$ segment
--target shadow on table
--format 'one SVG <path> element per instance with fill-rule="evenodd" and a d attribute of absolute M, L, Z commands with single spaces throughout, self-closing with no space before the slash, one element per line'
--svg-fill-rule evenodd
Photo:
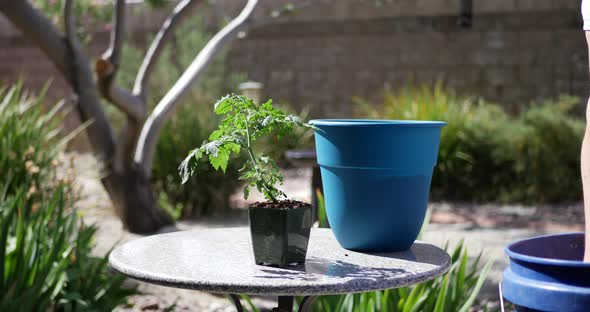
<path fill-rule="evenodd" d="M 340 260 L 326 259 L 315 257 L 311 257 L 306 260 L 305 265 L 300 265 L 288 268 L 266 268 L 259 270 L 264 274 L 256 276 L 256 278 L 271 279 L 282 279 L 293 280 L 312 281 L 338 278 L 347 279 L 353 278 L 354 279 L 370 279 L 377 280 L 388 279 L 408 274 L 406 270 L 398 268 L 387 268 L 371 266 L 363 266 Z"/>
<path fill-rule="evenodd" d="M 255 276 L 256 278 L 269 279 L 282 279 L 308 281 L 336 279 L 340 278 L 345 279 L 366 279 L 376 280 L 387 279 L 400 278 L 414 274 L 404 269 L 397 267 L 395 261 L 415 263 L 415 265 L 422 264 L 428 264 L 436 266 L 440 266 L 451 260 L 447 254 L 429 244 L 416 241 L 409 251 L 388 253 L 361 253 L 342 249 L 342 255 L 338 255 L 331 256 L 335 259 L 327 259 L 322 257 L 312 256 L 308 257 L 305 264 L 287 268 L 280 268 L 264 267 L 260 269 L 262 274 Z M 354 263 L 348 262 L 344 257 L 349 257 Z M 405 267 L 411 267 L 414 266 L 410 264 Z"/>

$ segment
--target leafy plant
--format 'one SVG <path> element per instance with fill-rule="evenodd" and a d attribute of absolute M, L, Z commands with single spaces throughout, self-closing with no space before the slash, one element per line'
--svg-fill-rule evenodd
<path fill-rule="evenodd" d="M 253 147 L 254 142 L 258 139 L 276 132 L 279 137 L 291 132 L 294 126 L 313 128 L 314 127 L 302 122 L 300 118 L 294 115 L 289 115 L 274 107 L 271 100 L 259 105 L 251 100 L 239 95 L 229 95 L 220 99 L 214 106 L 215 113 L 225 116 L 220 125 L 199 148 L 193 149 L 179 167 L 183 181 L 187 181 L 194 172 L 198 160 L 207 155 L 211 166 L 216 170 L 226 171 L 231 154 L 239 154 L 243 149 L 249 156 L 240 170 L 241 174 L 240 179 L 247 181 L 244 190 L 244 196 L 247 200 L 251 187 L 254 187 L 269 200 L 276 203 L 287 196 L 274 185 L 283 183 L 283 178 L 278 166 L 272 158 L 265 155 L 255 153 Z"/>
<path fill-rule="evenodd" d="M 38 212 L 34 213 L 31 205 L 26 198 L 26 190 L 21 190 L 12 196 L 4 195 L 0 201 L 0 213 L 2 217 L 0 225 L 2 232 L 0 238 L 0 263 L 3 274 L 0 279 L 0 307 L 6 311 L 45 311 L 54 304 L 63 288 L 67 276 L 66 269 L 70 262 L 69 257 L 72 252 L 74 240 L 70 234 L 75 228 L 75 216 L 65 214 L 64 190 L 60 188 L 49 199 L 38 204 Z"/>
<path fill-rule="evenodd" d="M 294 164 L 286 157 L 287 151 L 299 149 L 314 149 L 313 131 L 308 131 L 307 127 L 295 127 L 290 132 L 283 136 L 279 137 L 274 136 L 265 138 L 262 138 L 259 144 L 261 152 L 276 160 L 280 167 L 284 168 Z M 292 107 L 281 102 L 277 107 L 288 114 L 292 114 L 298 116 L 303 120 L 309 120 L 309 108 L 304 108 L 300 110 L 296 110 Z"/>
<path fill-rule="evenodd" d="M 440 82 L 433 86 L 407 86 L 395 93 L 385 89 L 383 104 L 377 107 L 359 99 L 359 116 L 392 119 L 439 120 L 448 122 L 442 130 L 438 161 L 432 180 L 432 196 L 437 199 L 515 202 L 545 202 L 578 201 L 581 197 L 579 166 L 579 151 L 584 130 L 584 121 L 569 115 L 578 99 L 570 97 L 562 97 L 554 101 L 547 101 L 527 106 L 516 116 L 509 115 L 499 106 L 474 97 L 459 96 L 452 90 L 446 89 Z"/>
<path fill-rule="evenodd" d="M 56 105 L 54 109 L 44 115 L 41 109 L 41 102 L 43 98 L 43 93 L 36 97 L 27 95 L 22 88 L 22 82 L 7 88 L 0 88 L 0 173 L 0 184 L 6 188 L 5 193 L 14 194 L 22 185 L 37 190 L 43 187 L 42 181 L 51 179 L 50 175 L 53 171 L 44 169 L 56 165 L 56 149 L 51 146 L 61 145 L 57 138 L 58 130 L 53 119 L 61 105 Z"/>
<path fill-rule="evenodd" d="M 0 273 L 0 311 L 97 311 L 112 310 L 136 290 L 122 287 L 124 277 L 108 275 L 107 257 L 95 257 L 90 254 L 93 244 L 92 239 L 97 228 L 83 225 L 78 218 L 74 206 L 78 197 L 71 183 L 71 177 L 57 173 L 59 152 L 68 138 L 59 141 L 56 136 L 60 119 L 56 109 L 44 114 L 41 105 L 43 97 L 30 95 L 23 91 L 20 83 L 9 88 L 0 88 L 0 169 L 3 173 L 0 177 Z"/>
<path fill-rule="evenodd" d="M 179 107 L 178 112 L 165 127 L 158 142 L 152 177 L 152 181 L 156 190 L 160 192 L 160 202 L 163 208 L 169 210 L 178 217 L 194 217 L 209 214 L 215 211 L 222 211 L 229 208 L 229 198 L 240 185 L 238 178 L 239 161 L 244 158 L 243 156 L 230 159 L 228 165 L 228 170 L 226 176 L 222 172 L 218 172 L 206 164 L 206 160 L 201 160 L 194 174 L 183 184 L 178 176 L 178 165 L 191 150 L 196 145 L 200 144 L 207 139 L 210 133 L 217 128 L 219 117 L 209 110 L 205 110 L 206 106 L 202 104 L 198 107 L 188 106 Z M 179 207 L 182 211 L 178 212 Z"/>
<path fill-rule="evenodd" d="M 98 311 L 111 310 L 125 302 L 128 296 L 137 293 L 133 290 L 122 286 L 125 277 L 108 275 L 107 257 L 96 257 L 89 255 L 93 244 L 91 240 L 97 228 L 81 226 L 71 205 L 67 185 L 60 185 L 50 194 L 44 195 L 37 200 L 28 199 L 26 189 L 20 189 L 16 195 L 6 195 L 0 199 L 0 267 L 4 273 L 0 281 L 0 311 Z"/>

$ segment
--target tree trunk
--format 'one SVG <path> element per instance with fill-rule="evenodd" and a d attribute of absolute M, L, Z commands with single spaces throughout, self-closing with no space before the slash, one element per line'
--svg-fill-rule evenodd
<path fill-rule="evenodd" d="M 86 131 L 94 153 L 105 169 L 102 181 L 124 225 L 129 231 L 137 233 L 151 233 L 172 222 L 171 218 L 158 207 L 149 178 L 159 133 L 164 122 L 181 98 L 201 75 L 214 56 L 228 43 L 251 24 L 250 19 L 260 0 L 249 0 L 240 14 L 215 35 L 198 54 L 191 64 L 148 117 L 145 100 L 147 82 L 165 44 L 172 35 L 175 28 L 183 20 L 189 17 L 194 6 L 205 1 L 183 0 L 177 5 L 158 33 L 144 60 L 137 76 L 134 92 L 129 92 L 113 84 L 120 58 L 125 31 L 123 27 L 125 19 L 125 0 L 116 0 L 109 49 L 95 64 L 96 81 L 92 72 L 89 61 L 84 52 L 77 37 L 73 6 L 74 0 L 64 0 L 63 14 L 64 30 L 63 35 L 48 17 L 44 15 L 27 0 L 0 0 L 0 11 L 45 53 L 63 75 L 77 95 L 78 101 L 77 110 L 83 122 L 91 121 Z M 127 123 L 116 141 L 112 128 L 101 106 L 101 95 L 127 115 Z"/>
<path fill-rule="evenodd" d="M 165 225 L 172 224 L 171 218 L 159 209 L 148 178 L 132 160 L 135 143 L 129 140 L 137 140 L 141 126 L 135 123 L 136 127 L 121 136 L 118 141 L 114 139 L 111 127 L 101 106 L 100 94 L 93 76 L 90 64 L 75 35 L 75 26 L 71 18 L 71 1 L 66 1 L 70 6 L 64 13 L 66 28 L 65 35 L 62 35 L 49 19 L 31 5 L 29 1 L 0 1 L 0 11 L 28 38 L 43 51 L 63 75 L 78 97 L 76 108 L 83 122 L 92 121 L 86 129 L 94 154 L 103 165 L 105 171 L 102 181 L 124 225 L 129 231 L 137 233 L 147 233 L 154 232 Z"/>
<path fill-rule="evenodd" d="M 103 183 L 112 200 L 115 210 L 122 221 L 127 230 L 134 233 L 146 234 L 155 232 L 164 226 L 173 224 L 173 220 L 165 213 L 161 210 L 157 203 L 150 181 L 142 172 L 140 167 L 134 164 L 125 167 L 122 172 L 113 172 L 102 180 Z"/>

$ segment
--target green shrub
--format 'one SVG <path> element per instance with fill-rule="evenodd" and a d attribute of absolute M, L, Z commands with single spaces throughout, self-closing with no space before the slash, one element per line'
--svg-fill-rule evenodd
<path fill-rule="evenodd" d="M 107 257 L 101 258 L 90 255 L 95 228 L 81 226 L 73 209 L 67 185 L 60 185 L 50 193 L 37 195 L 37 199 L 27 198 L 27 189 L 23 188 L 13 195 L 4 195 L 0 200 L 0 269 L 5 273 L 0 280 L 0 311 L 109 311 L 126 301 L 126 297 L 136 292 L 132 289 L 126 289 L 121 286 L 125 277 L 108 275 Z"/>
<path fill-rule="evenodd" d="M 52 119 L 60 105 L 56 105 L 55 109 L 44 115 L 40 108 L 42 96 L 34 97 L 24 94 L 20 83 L 10 88 L 0 88 L 0 173 L 0 184 L 6 188 L 5 193 L 14 194 L 21 186 L 33 187 L 38 190 L 43 187 L 42 181 L 51 179 L 48 175 L 54 170 L 41 170 L 55 165 L 56 150 L 48 147 L 57 143 L 57 130 L 54 125 Z"/>
<path fill-rule="evenodd" d="M 158 145 L 153 170 L 153 182 L 156 189 L 164 193 L 173 203 L 182 205 L 182 216 L 186 217 L 207 214 L 229 208 L 229 197 L 241 184 L 239 180 L 238 162 L 232 161 L 228 164 L 227 174 L 215 171 L 206 160 L 200 160 L 195 172 L 184 185 L 178 175 L 178 166 L 189 152 L 196 146 L 198 146 L 208 139 L 210 133 L 217 128 L 218 116 L 211 114 L 212 109 L 182 106 L 169 121 L 163 130 Z"/>
<path fill-rule="evenodd" d="M 500 106 L 475 98 L 458 96 L 438 83 L 433 87 L 415 87 L 407 86 L 395 94 L 386 89 L 383 104 L 377 107 L 360 100 L 360 115 L 364 117 L 392 119 L 439 120 L 449 123 L 442 131 L 438 162 L 432 181 L 432 194 L 435 199 L 540 203 L 538 202 L 577 201 L 581 198 L 581 180 L 579 172 L 579 153 L 584 130 L 584 122 L 569 115 L 577 99 L 569 97 L 528 106 L 517 116 L 509 116 Z"/>
<path fill-rule="evenodd" d="M 58 301 L 58 297 L 63 289 L 66 277 L 66 270 L 70 263 L 71 247 L 76 240 L 72 233 L 76 230 L 75 215 L 65 213 L 64 189 L 58 188 L 54 194 L 46 200 L 39 202 L 35 209 L 26 197 L 26 190 L 20 190 L 17 194 L 10 196 L 4 195 L 0 202 L 0 208 L 1 220 L 0 227 L 2 231 L 0 238 L 0 263 L 4 275 L 0 280 L 0 307 L 6 311 L 46 311 Z"/>
<path fill-rule="evenodd" d="M 95 227 L 84 226 L 78 219 L 74 207 L 77 198 L 68 176 L 59 176 L 56 169 L 58 156 L 63 140 L 56 139 L 58 119 L 54 113 L 44 114 L 41 107 L 42 96 L 36 97 L 27 95 L 18 85 L 0 91 L 0 169 L 3 173 L 0 179 L 0 273 L 0 311 L 99 311 L 110 310 L 124 302 L 126 297 L 136 291 L 122 288 L 123 276 L 109 276 L 106 257 L 95 257 L 90 255 Z"/>
<path fill-rule="evenodd" d="M 276 160 L 280 167 L 287 167 L 292 165 L 286 158 L 286 152 L 290 150 L 303 149 L 314 149 L 314 138 L 314 131 L 308 131 L 305 128 L 295 127 L 292 131 L 281 136 L 274 136 L 261 139 L 261 147 L 260 147 L 264 154 Z M 303 120 L 309 120 L 309 111 L 307 108 L 297 111 L 287 104 L 283 103 L 279 103 L 275 105 L 280 109 L 288 113 L 299 117 Z"/>
<path fill-rule="evenodd" d="M 569 113 L 578 100 L 570 97 L 563 97 L 556 103 L 544 103 L 534 106 L 521 115 L 518 120 L 527 130 L 526 134 L 520 136 L 520 146 L 516 146 L 519 157 L 515 161 L 514 168 L 515 174 L 518 178 L 517 183 L 521 183 L 527 187 L 522 196 L 526 199 L 553 202 L 564 200 L 581 200 L 580 150 L 585 128 L 584 121 L 571 117 Z M 521 196 L 519 193 L 514 196 Z"/>

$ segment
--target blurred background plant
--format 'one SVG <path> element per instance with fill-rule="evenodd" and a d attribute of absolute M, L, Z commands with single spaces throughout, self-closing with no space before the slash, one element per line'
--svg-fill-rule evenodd
<path fill-rule="evenodd" d="M 286 158 L 286 152 L 290 150 L 314 149 L 314 132 L 302 127 L 295 127 L 287 134 L 280 137 L 273 136 L 261 139 L 260 148 L 266 156 L 267 155 L 276 160 L 277 164 L 283 168 L 295 165 Z M 295 110 L 292 106 L 287 103 L 279 103 L 275 105 L 288 114 L 292 114 L 300 117 L 302 121 L 309 122 L 309 108 L 305 107 L 299 111 Z"/>
<path fill-rule="evenodd" d="M 384 90 L 383 103 L 375 105 L 358 98 L 358 117 L 389 119 L 441 120 L 448 123 L 442 131 L 438 163 L 432 180 L 432 197 L 438 200 L 490 201 L 535 203 L 550 202 L 577 201 L 581 199 L 579 168 L 579 150 L 584 130 L 584 121 L 572 116 L 571 112 L 577 102 L 576 98 L 564 96 L 556 100 L 536 103 L 523 107 L 520 113 L 514 116 L 509 115 L 499 106 L 479 98 L 460 96 L 439 82 L 432 86 L 406 86 L 394 93 L 389 89 Z"/>
<path fill-rule="evenodd" d="M 78 196 L 73 185 L 73 177 L 58 172 L 59 158 L 62 147 L 69 137 L 58 139 L 60 117 L 57 113 L 59 106 L 47 113 L 42 111 L 43 94 L 38 96 L 27 94 L 20 83 L 8 88 L 0 88 L 0 169 L 2 173 L 0 179 L 0 273 L 0 311 L 98 311 L 111 310 L 126 300 L 135 290 L 122 287 L 124 277 L 108 274 L 107 257 L 97 257 L 90 254 L 96 227 L 84 225 L 78 216 L 75 207 Z"/>

